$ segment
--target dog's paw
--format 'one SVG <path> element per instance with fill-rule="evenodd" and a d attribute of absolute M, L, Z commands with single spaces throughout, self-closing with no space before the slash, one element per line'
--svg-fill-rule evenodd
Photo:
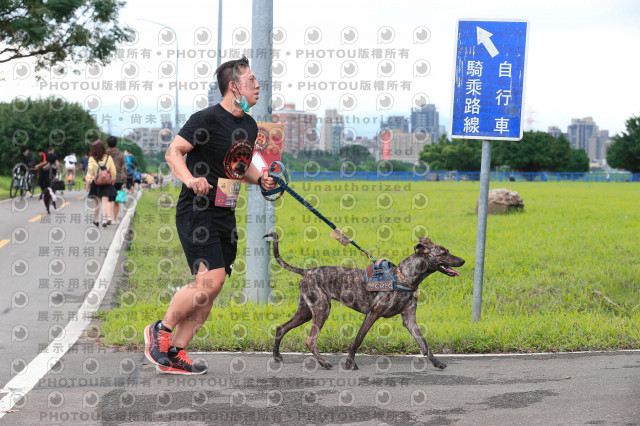
<path fill-rule="evenodd" d="M 433 363 L 434 366 L 439 369 L 444 369 L 448 366 L 446 364 L 441 362 L 437 360 L 436 359 Z"/>
<path fill-rule="evenodd" d="M 328 370 L 331 369 L 332 369 L 332 364 L 331 364 L 328 362 L 323 362 L 325 363 L 320 363 L 320 364 L 323 368 Z"/>
<path fill-rule="evenodd" d="M 355 362 L 352 358 L 347 358 L 345 364 L 345 369 L 350 370 L 358 370 L 357 364 Z"/>
<path fill-rule="evenodd" d="M 283 357 L 280 355 L 275 355 L 274 354 L 273 359 L 276 363 L 283 363 Z"/>

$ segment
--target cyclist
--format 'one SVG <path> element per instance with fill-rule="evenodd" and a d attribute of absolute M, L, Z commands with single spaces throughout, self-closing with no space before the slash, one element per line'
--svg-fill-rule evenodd
<path fill-rule="evenodd" d="M 17 164 L 15 165 L 21 168 L 24 175 L 27 175 L 30 169 L 34 168 L 35 162 L 33 155 L 30 151 L 28 147 L 23 147 L 22 151 L 12 158 L 12 162 Z"/>
<path fill-rule="evenodd" d="M 14 177 L 11 186 L 11 197 L 15 196 L 18 192 L 22 190 L 21 195 L 24 195 L 24 191 L 33 191 L 33 177 L 34 173 L 33 170 L 35 163 L 34 158 L 28 147 L 23 147 L 23 149 L 16 155 L 11 160 L 15 165 L 13 169 Z"/>
<path fill-rule="evenodd" d="M 78 161 L 74 151 L 70 153 L 70 154 L 64 157 L 64 161 L 66 174 L 66 181 L 70 192 L 73 188 L 73 185 L 75 181 L 76 175 L 76 169 Z"/>

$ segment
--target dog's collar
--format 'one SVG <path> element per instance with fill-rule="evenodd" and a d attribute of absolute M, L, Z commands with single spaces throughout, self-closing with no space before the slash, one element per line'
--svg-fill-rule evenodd
<path fill-rule="evenodd" d="M 402 273 L 400 269 L 400 266 L 398 266 L 397 269 L 397 274 L 400 279 L 402 283 L 406 285 L 413 290 L 415 290 L 415 289 L 406 279 Z"/>

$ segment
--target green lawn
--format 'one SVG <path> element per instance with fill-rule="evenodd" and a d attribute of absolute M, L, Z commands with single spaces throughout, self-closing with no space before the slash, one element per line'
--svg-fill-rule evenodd
<path fill-rule="evenodd" d="M 396 263 L 411 253 L 418 237 L 426 235 L 468 261 L 459 269 L 460 277 L 452 278 L 436 273 L 420 285 L 418 322 L 435 352 L 514 352 L 640 348 L 640 269 L 637 265 L 639 219 L 636 184 L 491 182 L 491 188 L 504 187 L 517 190 L 525 201 L 524 212 L 488 217 L 482 321 L 471 323 L 471 311 L 477 218 L 474 209 L 479 187 L 475 182 L 335 182 L 294 184 L 295 189 L 376 257 L 384 257 Z M 174 228 L 175 209 L 164 207 L 163 201 L 177 200 L 177 193 L 166 189 L 146 191 L 138 206 L 135 223 L 136 236 L 125 268 L 131 272 L 121 291 L 121 305 L 108 312 L 100 312 L 105 343 L 135 346 L 143 344 L 142 331 L 146 324 L 162 317 L 175 289 L 192 280 Z M 272 286 L 279 302 L 272 305 L 237 305 L 238 293 L 244 286 L 244 257 L 240 256 L 205 325 L 190 346 L 207 350 L 271 350 L 275 327 L 289 319 L 296 309 L 298 275 L 283 270 L 272 260 Z M 369 260 L 350 246 L 345 248 L 329 236 L 330 229 L 287 194 L 276 205 L 276 227 L 281 236 L 280 251 L 286 262 L 301 267 L 352 263 L 363 269 Z M 419 348 L 397 318 L 379 320 L 364 340 L 361 353 L 419 353 Z M 345 352 L 365 317 L 336 303 L 318 341 L 321 352 Z M 282 342 L 282 351 L 308 351 L 304 342 L 310 327 L 310 322 L 289 333 Z M 173 239 L 168 244 L 161 239 L 163 226 L 173 230 Z M 245 197 L 238 212 L 238 224 L 244 225 Z M 595 291 L 600 292 L 618 305 L 611 304 Z M 239 253 L 244 253 L 244 241 L 240 242 Z"/>
<path fill-rule="evenodd" d="M 0 176 L 0 200 L 3 200 L 9 198 L 11 180 L 11 176 Z"/>

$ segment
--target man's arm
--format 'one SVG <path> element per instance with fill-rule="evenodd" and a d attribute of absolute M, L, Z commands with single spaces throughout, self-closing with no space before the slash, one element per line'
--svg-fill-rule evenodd
<path fill-rule="evenodd" d="M 184 156 L 194 148 L 186 139 L 178 135 L 174 139 L 167 149 L 165 154 L 165 158 L 174 176 L 177 178 L 189 188 L 193 190 L 196 195 L 206 195 L 213 186 L 208 183 L 205 177 L 195 178 L 188 169 Z"/>

